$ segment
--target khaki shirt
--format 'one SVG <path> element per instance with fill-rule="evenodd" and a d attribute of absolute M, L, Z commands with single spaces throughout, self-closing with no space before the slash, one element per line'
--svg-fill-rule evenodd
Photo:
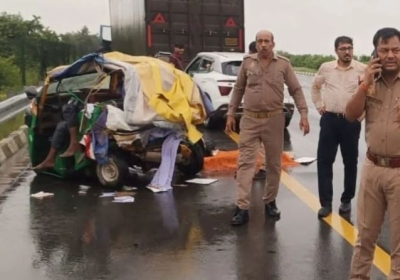
<path fill-rule="evenodd" d="M 317 109 L 325 105 L 325 110 L 329 112 L 340 113 L 344 113 L 348 102 L 357 90 L 359 79 L 364 73 L 366 65 L 355 60 L 352 61 L 348 68 L 340 68 L 336 60 L 332 61 L 326 62 L 321 65 L 313 80 L 312 89 L 312 101 Z"/>
<path fill-rule="evenodd" d="M 392 86 L 389 89 L 382 78 L 377 79 L 374 89 L 369 91 L 366 98 L 365 119 L 365 134 L 367 146 L 374 154 L 384 157 L 391 157 L 400 156 L 400 110 L 400 73 L 396 80 Z"/>
<path fill-rule="evenodd" d="M 275 55 L 268 67 L 263 66 L 258 58 L 258 54 L 251 54 L 244 57 L 231 98 L 228 111 L 228 115 L 234 115 L 243 98 L 243 109 L 251 111 L 261 112 L 277 110 L 284 108 L 284 83 L 288 86 L 289 94 L 293 97 L 295 104 L 299 111 L 302 117 L 307 117 L 308 111 L 307 104 L 301 86 L 291 65 L 288 59 L 279 55 Z"/>

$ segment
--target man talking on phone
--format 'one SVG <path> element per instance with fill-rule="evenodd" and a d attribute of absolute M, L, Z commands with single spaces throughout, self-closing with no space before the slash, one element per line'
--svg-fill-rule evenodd
<path fill-rule="evenodd" d="M 348 213 L 351 209 L 351 201 L 355 195 L 357 173 L 358 157 L 358 148 L 361 126 L 361 122 L 350 122 L 345 119 L 345 112 L 346 104 L 357 89 L 358 85 L 359 77 L 364 73 L 365 65 L 353 59 L 353 41 L 350 37 L 344 36 L 339 36 L 334 42 L 334 46 L 338 59 L 324 63 L 320 67 L 314 78 L 312 86 L 312 100 L 321 117 L 319 139 L 317 152 L 318 186 L 321 208 L 318 213 L 318 218 L 323 218 L 331 214 L 332 210 L 333 190 L 333 167 L 339 145 L 341 150 L 344 166 L 344 190 L 341 197 L 341 204 L 339 208 L 339 213 Z"/>
<path fill-rule="evenodd" d="M 350 121 L 355 121 L 365 112 L 365 137 L 368 149 L 361 176 L 358 198 L 357 212 L 358 236 L 352 259 L 350 279 L 370 279 L 372 265 L 376 243 L 384 220 L 386 209 L 389 217 L 391 268 L 387 279 L 400 279 L 400 236 L 399 232 L 400 220 L 400 79 L 400 31 L 394 28 L 383 28 L 376 33 L 373 39 L 373 43 L 377 57 L 371 59 L 367 67 L 363 78 L 356 93 L 348 103 L 346 109 L 346 118 Z"/>

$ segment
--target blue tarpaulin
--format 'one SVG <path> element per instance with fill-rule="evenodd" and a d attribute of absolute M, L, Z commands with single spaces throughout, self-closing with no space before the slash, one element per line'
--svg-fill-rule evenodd
<path fill-rule="evenodd" d="M 55 73 L 51 76 L 51 79 L 56 80 L 61 80 L 70 77 L 85 73 L 88 69 L 82 67 L 87 65 L 87 63 L 94 62 L 94 61 L 100 64 L 104 64 L 107 62 L 106 61 L 102 55 L 103 54 L 93 53 L 84 56 L 76 61 L 68 67 Z"/>

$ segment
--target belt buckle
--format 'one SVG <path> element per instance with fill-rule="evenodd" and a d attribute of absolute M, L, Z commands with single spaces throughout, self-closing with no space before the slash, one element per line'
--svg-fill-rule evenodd
<path fill-rule="evenodd" d="M 383 167 L 389 167 L 390 165 L 390 158 L 377 156 L 376 158 L 377 160 L 378 165 L 379 165 Z"/>

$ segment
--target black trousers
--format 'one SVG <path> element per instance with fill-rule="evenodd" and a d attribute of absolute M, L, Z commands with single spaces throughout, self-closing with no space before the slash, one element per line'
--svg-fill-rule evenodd
<path fill-rule="evenodd" d="M 338 148 L 340 146 L 344 167 L 344 190 L 341 197 L 341 202 L 349 202 L 354 198 L 355 194 L 357 174 L 358 156 L 358 149 L 361 126 L 361 122 L 349 122 L 342 116 L 332 113 L 327 112 L 321 116 L 320 123 L 320 131 L 317 156 L 318 180 L 318 188 L 321 207 L 331 207 L 333 196 L 333 164 L 335 160 Z"/>
<path fill-rule="evenodd" d="M 79 110 L 83 109 L 82 105 L 77 101 L 75 99 L 71 99 L 67 104 L 62 107 L 62 113 L 63 121 L 59 122 L 53 134 L 51 143 L 51 147 L 57 150 L 61 150 L 64 146 L 68 145 L 70 140 L 70 135 L 69 130 L 70 128 L 78 126 L 79 122 L 77 113 L 78 114 Z"/>
<path fill-rule="evenodd" d="M 70 140 L 69 125 L 67 121 L 63 121 L 59 122 L 53 134 L 51 142 L 51 147 L 58 151 L 59 151 L 63 148 L 68 145 Z"/>

